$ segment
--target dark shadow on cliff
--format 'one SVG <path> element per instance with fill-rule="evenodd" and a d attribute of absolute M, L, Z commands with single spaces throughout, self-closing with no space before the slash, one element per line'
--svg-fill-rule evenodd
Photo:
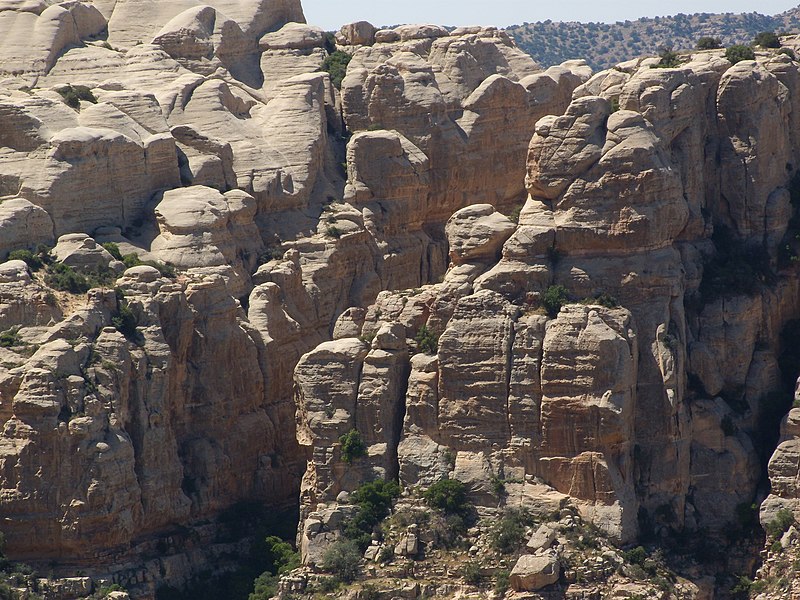
<path fill-rule="evenodd" d="M 221 555 L 217 564 L 217 573 L 209 570 L 198 575 L 183 589 L 164 584 L 156 591 L 156 600 L 218 600 L 222 598 L 229 600 L 247 600 L 254 587 L 254 582 L 261 574 L 274 568 L 273 561 L 267 542 L 268 536 L 277 536 L 293 545 L 299 519 L 299 505 L 282 512 L 277 512 L 259 503 L 238 503 L 220 514 L 217 520 L 219 529 L 215 543 L 227 543 L 243 549 L 239 552 L 234 551 Z"/>

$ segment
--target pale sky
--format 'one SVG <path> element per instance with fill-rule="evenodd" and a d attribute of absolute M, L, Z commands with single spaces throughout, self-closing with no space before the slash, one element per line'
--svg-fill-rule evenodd
<path fill-rule="evenodd" d="M 757 12 L 768 15 L 780 13 L 797 5 L 797 1 L 760 0 L 675 0 L 668 2 L 661 0 L 615 1 L 579 0 L 543 1 L 515 0 L 302 0 L 307 22 L 334 31 L 345 23 L 366 19 L 377 26 L 407 23 L 430 23 L 455 26 L 476 24 L 502 26 L 547 20 L 562 21 L 592 21 L 611 22 L 642 17 L 665 16 L 679 13 L 714 12 Z"/>

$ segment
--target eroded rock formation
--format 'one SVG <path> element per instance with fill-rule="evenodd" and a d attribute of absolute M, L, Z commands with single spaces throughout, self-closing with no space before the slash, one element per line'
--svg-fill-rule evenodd
<path fill-rule="evenodd" d="M 780 331 L 798 311 L 797 274 L 778 253 L 791 252 L 790 197 L 795 168 L 796 64 L 782 55 L 731 65 L 712 53 L 701 53 L 677 69 L 656 69 L 638 61 L 598 74 L 574 91 L 574 99 L 563 115 L 545 116 L 537 121 L 527 160 L 527 199 L 511 237 L 480 221 L 476 206 L 456 213 L 447 226 L 451 265 L 442 283 L 405 292 L 381 293 L 360 322 L 342 323 L 339 345 L 368 339 L 388 326 L 403 326 L 411 353 L 406 380 L 390 378 L 395 410 L 405 412 L 395 467 L 403 484 L 416 487 L 450 476 L 467 483 L 473 501 L 493 507 L 498 501 L 546 508 L 553 497 L 570 496 L 586 518 L 625 542 L 647 531 L 709 528 L 719 531 L 736 523 L 738 509 L 762 498 L 760 453 L 768 452 L 770 411 L 786 408 L 778 363 L 787 343 Z M 301 497 L 308 512 L 331 503 L 356 480 L 379 476 L 371 459 L 349 468 L 337 455 L 337 435 L 364 422 L 360 395 L 353 393 L 338 430 L 319 440 L 328 452 L 319 455 L 313 435 L 300 440 L 314 448 Z M 770 521 L 781 506 L 795 509 L 792 479 L 795 467 L 791 413 L 769 471 L 774 491 L 762 509 L 762 523 Z M 328 431 L 326 390 L 311 389 L 305 370 L 296 370 L 299 418 L 311 430 Z M 359 389 L 364 350 L 349 356 L 353 390 Z M 566 306 L 546 314 L 559 285 Z M 492 493 L 492 481 L 506 481 L 507 498 Z M 438 349 L 424 345 L 430 331 L 438 336 Z M 316 371 L 313 381 L 328 381 Z M 314 403 L 314 418 L 305 410 Z"/>
<path fill-rule="evenodd" d="M 2 264 L 0 318 L 6 336 L 0 350 L 0 518 L 9 557 L 112 576 L 144 598 L 163 582 L 180 586 L 232 547 L 217 541 L 219 517 L 244 502 L 278 509 L 295 505 L 307 457 L 297 439 L 336 439 L 337 428 L 321 433 L 295 419 L 292 372 L 314 362 L 300 357 L 331 337 L 348 307 L 367 307 L 385 290 L 422 286 L 442 275 L 448 266 L 445 224 L 454 211 L 479 202 L 459 243 L 466 270 L 492 261 L 515 226 L 483 202 L 508 210 L 522 202 L 525 156 L 535 121 L 565 111 L 572 91 L 591 73 L 577 60 L 543 72 L 502 33 L 488 27 L 449 31 L 433 26 L 406 26 L 378 33 L 361 23 L 342 31 L 339 44 L 354 56 L 341 92 L 320 68 L 330 49 L 322 30 L 305 24 L 300 2 L 48 2 L 6 2 L 0 9 L 0 255 L 22 248 L 98 279 L 89 294 L 53 290 L 53 271 L 14 260 Z M 346 423 L 351 393 L 366 407 L 357 426 L 371 432 L 372 468 L 385 477 L 395 477 L 403 414 L 395 405 L 410 371 L 405 329 L 389 325 L 376 333 L 373 350 L 360 342 L 332 342 L 319 370 L 352 353 L 359 370 L 356 390 L 341 376 L 341 420 Z M 42 244 L 56 247 L 49 256 L 36 249 Z"/>
<path fill-rule="evenodd" d="M 305 20 L 298 1 L 198 2 L 9 2 L 0 3 L 0 255 L 27 248 L 0 266 L 0 523 L 9 557 L 115 577 L 144 599 L 161 583 L 181 585 L 236 545 L 219 537 L 220 517 L 239 503 L 301 508 L 300 544 L 307 564 L 316 564 L 351 506 L 336 501 L 365 481 L 393 477 L 409 488 L 459 478 L 478 507 L 523 506 L 543 515 L 567 503 L 618 541 L 632 542 L 645 532 L 724 530 L 742 507 L 767 495 L 759 486 L 769 427 L 789 408 L 780 393 L 791 374 L 784 326 L 799 314 L 795 209 L 800 93 L 798 64 L 785 55 L 765 53 L 732 66 L 717 52 L 699 53 L 678 68 L 656 69 L 648 58 L 593 75 L 581 60 L 542 70 L 496 28 L 411 25 L 379 30 L 364 21 L 341 28 L 335 42 L 352 56 L 339 90 L 322 67 L 332 40 Z M 768 471 L 773 488 L 761 508 L 765 525 L 784 507 L 798 516 L 795 409 L 787 417 Z M 89 292 L 56 285 L 57 266 L 35 264 L 36 257 L 96 278 Z M 366 456 L 343 457 L 340 439 L 357 430 Z M 410 530 L 396 546 L 410 556 L 420 541 Z M 559 577 L 551 560 L 527 571 Z M 520 570 L 515 585 L 527 589 L 540 584 Z"/>

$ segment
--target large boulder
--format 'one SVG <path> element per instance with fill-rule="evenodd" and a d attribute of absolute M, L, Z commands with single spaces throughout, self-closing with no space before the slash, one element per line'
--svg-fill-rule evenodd
<path fill-rule="evenodd" d="M 510 573 L 510 583 L 513 589 L 518 592 L 535 592 L 558 581 L 560 574 L 560 564 L 554 556 L 546 555 L 537 556 L 529 555 L 522 555 L 517 562 Z"/>

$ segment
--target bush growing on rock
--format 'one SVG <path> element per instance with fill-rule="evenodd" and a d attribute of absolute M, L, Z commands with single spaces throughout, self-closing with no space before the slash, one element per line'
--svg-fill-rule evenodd
<path fill-rule="evenodd" d="M 480 564 L 475 561 L 471 561 L 464 564 L 461 570 L 462 577 L 467 584 L 477 586 L 481 584 L 483 580 Z"/>
<path fill-rule="evenodd" d="M 415 341 L 417 342 L 419 350 L 427 354 L 436 354 L 438 351 L 438 337 L 431 331 L 430 331 L 426 325 L 422 325 L 422 326 L 415 337 Z"/>
<path fill-rule="evenodd" d="M 321 565 L 324 570 L 332 574 L 338 579 L 346 583 L 349 583 L 355 580 L 359 573 L 361 557 L 361 553 L 357 544 L 353 540 L 343 539 L 334 543 L 324 552 Z"/>
<path fill-rule="evenodd" d="M 68 84 L 55 90 L 62 98 L 64 103 L 75 110 L 80 109 L 80 101 L 85 101 L 96 104 L 97 100 L 89 87 L 81 85 L 72 85 Z"/>
<path fill-rule="evenodd" d="M 12 347 L 20 344 L 21 340 L 18 333 L 20 327 L 14 327 L 0 333 L 0 347 Z"/>
<path fill-rule="evenodd" d="M 331 82 L 337 89 L 341 89 L 341 84 L 346 74 L 347 66 L 353 56 L 341 50 L 336 50 L 327 56 L 323 62 L 322 69 L 330 74 Z"/>
<path fill-rule="evenodd" d="M 732 45 L 725 51 L 725 57 L 732 65 L 744 60 L 754 60 L 755 56 L 754 51 L 749 46 L 741 45 Z"/>
<path fill-rule="evenodd" d="M 466 499 L 466 490 L 464 484 L 460 481 L 456 479 L 444 479 L 437 482 L 430 487 L 423 493 L 423 497 L 429 506 L 442 510 L 446 513 L 456 515 L 463 514 L 467 511 L 468 507 Z"/>
<path fill-rule="evenodd" d="M 343 525 L 343 531 L 346 537 L 355 542 L 362 551 L 370 544 L 372 534 L 378 524 L 389 515 L 394 499 L 400 495 L 400 486 L 394 481 L 377 480 L 362 485 L 351 494 L 351 500 L 357 507 L 355 515 Z"/>
<path fill-rule="evenodd" d="M 120 250 L 118 245 L 113 242 L 106 242 L 101 244 L 102 247 L 117 260 L 123 261 L 123 257 Z"/>
<path fill-rule="evenodd" d="M 510 572 L 507 570 L 501 570 L 496 573 L 495 580 L 495 585 L 494 590 L 496 595 L 503 598 L 505 594 L 509 588 L 510 584 Z"/>
<path fill-rule="evenodd" d="M 534 520 L 527 511 L 519 509 L 509 509 L 500 520 L 495 523 L 490 533 L 490 540 L 492 548 L 503 554 L 510 554 L 516 551 L 526 540 L 526 527 L 533 524 Z"/>
<path fill-rule="evenodd" d="M 130 308 L 127 302 L 124 298 L 118 298 L 118 310 L 117 315 L 112 316 L 111 321 L 114 327 L 127 338 L 132 340 L 136 338 L 138 333 L 137 331 L 138 321 L 136 317 Z"/>
<path fill-rule="evenodd" d="M 795 524 L 794 514 L 788 509 L 783 508 L 778 511 L 775 518 L 766 525 L 766 530 L 769 536 L 774 537 L 778 537 L 787 531 L 791 526 Z"/>
<path fill-rule="evenodd" d="M 601 292 L 592 297 L 588 297 L 582 300 L 580 304 L 589 305 L 599 305 L 608 308 L 615 308 L 619 306 L 619 303 L 615 297 L 605 292 Z"/>
<path fill-rule="evenodd" d="M 760 32 L 755 36 L 753 44 L 760 46 L 764 48 L 780 48 L 780 41 L 778 37 L 774 31 L 768 31 L 766 32 Z"/>
<path fill-rule="evenodd" d="M 44 267 L 41 259 L 29 250 L 16 250 L 9 253 L 8 260 L 21 260 L 25 262 L 28 267 L 33 273 Z"/>
<path fill-rule="evenodd" d="M 660 60 L 657 64 L 653 65 L 653 68 L 674 68 L 680 65 L 679 55 L 675 52 L 673 50 L 671 46 L 667 46 L 660 49 L 659 56 Z"/>
<path fill-rule="evenodd" d="M 637 565 L 643 565 L 648 556 L 646 549 L 642 546 L 638 546 L 624 552 L 623 555 L 624 560 L 630 564 Z"/>
<path fill-rule="evenodd" d="M 26 263 L 31 272 L 36 272 L 45 266 L 53 263 L 53 256 L 50 254 L 51 248 L 41 243 L 34 252 L 27 249 L 20 249 L 12 251 L 8 255 L 7 260 L 21 260 Z"/>
<path fill-rule="evenodd" d="M 707 50 L 718 49 L 722 47 L 722 43 L 720 38 L 705 36 L 698 39 L 695 47 L 699 50 Z"/>
<path fill-rule="evenodd" d="M 339 442 L 341 446 L 341 457 L 344 462 L 350 464 L 359 458 L 366 456 L 366 447 L 358 430 L 354 429 L 339 437 Z"/>
<path fill-rule="evenodd" d="M 289 543 L 276 536 L 269 536 L 265 538 L 266 550 L 266 559 L 270 567 L 254 580 L 254 591 L 249 594 L 248 600 L 267 600 L 276 594 L 279 576 L 289 572 L 300 566 L 300 558 Z"/>
<path fill-rule="evenodd" d="M 45 284 L 55 290 L 64 291 L 74 294 L 79 294 L 84 293 L 89 290 L 91 286 L 86 278 L 83 274 L 76 271 L 71 267 L 62 263 L 56 263 L 49 268 L 45 278 Z"/>
<path fill-rule="evenodd" d="M 569 295 L 567 289 L 562 285 L 555 285 L 547 288 L 547 289 L 542 296 L 541 303 L 548 316 L 555 319 L 564 304 L 568 303 L 569 299 Z"/>

